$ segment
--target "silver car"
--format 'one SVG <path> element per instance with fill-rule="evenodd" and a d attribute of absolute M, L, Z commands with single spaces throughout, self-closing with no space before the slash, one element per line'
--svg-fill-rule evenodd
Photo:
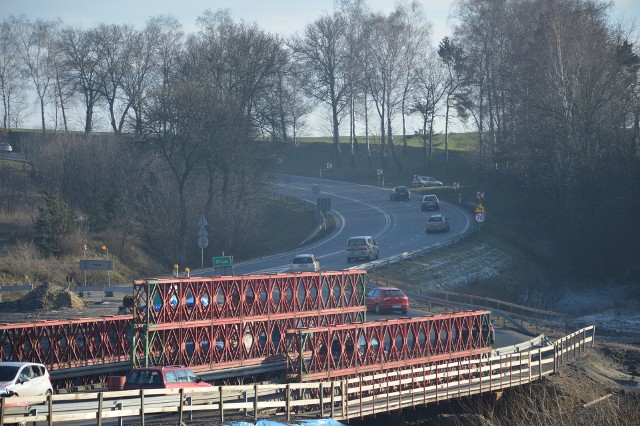
<path fill-rule="evenodd" d="M 347 256 L 347 261 L 350 262 L 357 259 L 365 259 L 370 260 L 379 258 L 379 248 L 375 239 L 371 236 L 356 236 L 348 239 L 346 248 Z"/>
<path fill-rule="evenodd" d="M 293 259 L 290 266 L 290 270 L 293 274 L 293 272 L 318 272 L 320 269 L 320 264 L 313 254 L 297 254 Z"/>
<path fill-rule="evenodd" d="M 440 231 L 444 232 L 449 231 L 449 221 L 447 217 L 438 213 L 437 215 L 433 215 L 429 216 L 426 222 L 425 229 L 427 233 Z"/>
<path fill-rule="evenodd" d="M 412 185 L 415 186 L 433 187 L 434 186 L 443 186 L 442 182 L 432 177 L 428 176 L 415 176 Z"/>
<path fill-rule="evenodd" d="M 37 363 L 23 362 L 0 362 L 0 385 L 4 386 L 7 390 L 11 391 L 18 396 L 24 397 L 31 396 L 51 395 L 54 391 L 50 379 L 50 375 L 45 365 Z"/>

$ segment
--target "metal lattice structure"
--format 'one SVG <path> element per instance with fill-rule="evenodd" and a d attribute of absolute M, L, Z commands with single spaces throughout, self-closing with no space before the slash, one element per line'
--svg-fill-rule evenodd
<path fill-rule="evenodd" d="M 416 365 L 422 365 L 448 358 L 456 358 L 480 355 L 491 351 L 488 340 L 490 311 L 468 311 L 464 312 L 356 324 L 288 330 L 287 374 L 290 381 L 306 381 L 349 377 L 359 373 L 385 370 Z"/>
<path fill-rule="evenodd" d="M 128 315 L 111 317 L 37 321 L 32 323 L 0 324 L 0 361 L 24 361 L 42 363 L 52 370 L 116 363 L 130 360 L 130 342 L 127 337 L 130 329 L 132 317 Z"/>
<path fill-rule="evenodd" d="M 134 281 L 135 325 L 150 324 L 181 323 L 195 321 L 227 318 L 254 317 L 308 311 L 317 311 L 360 306 L 364 306 L 364 278 L 367 272 L 351 270 L 349 271 L 330 271 L 318 273 L 308 273 L 190 278 L 153 279 Z"/>
<path fill-rule="evenodd" d="M 156 365 L 185 365 L 196 371 L 211 371 L 216 369 L 245 367 L 270 362 L 279 364 L 276 368 L 285 370 L 286 332 L 290 328 L 327 326 L 365 321 L 364 290 L 365 271 L 336 271 L 331 272 L 176 279 L 154 279 L 134 282 L 134 327 L 132 361 L 134 367 Z"/>

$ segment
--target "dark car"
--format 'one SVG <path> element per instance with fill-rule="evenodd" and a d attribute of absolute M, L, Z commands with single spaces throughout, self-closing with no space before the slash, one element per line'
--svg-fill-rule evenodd
<path fill-rule="evenodd" d="M 421 202 L 421 211 L 435 210 L 439 210 L 440 208 L 438 196 L 431 194 L 427 195 L 424 195 Z"/>
<path fill-rule="evenodd" d="M 203 380 L 193 372 L 186 368 L 178 366 L 160 366 L 156 367 L 135 368 L 128 374 L 123 390 L 146 389 L 182 388 L 205 387 L 210 387 L 211 385 Z"/>
<path fill-rule="evenodd" d="M 410 192 L 406 186 L 397 186 L 392 189 L 390 195 L 390 200 L 393 201 L 409 201 L 410 199 Z"/>
<path fill-rule="evenodd" d="M 432 215 L 428 217 L 426 222 L 425 229 L 426 233 L 433 232 L 439 232 L 437 231 L 445 232 L 449 231 L 449 221 L 447 217 L 438 213 L 437 215 Z"/>
<path fill-rule="evenodd" d="M 366 294 L 365 299 L 365 303 L 368 310 L 373 310 L 378 314 L 384 311 L 400 311 L 402 314 L 406 314 L 409 306 L 408 298 L 400 289 L 388 287 L 381 287 L 373 289 Z"/>

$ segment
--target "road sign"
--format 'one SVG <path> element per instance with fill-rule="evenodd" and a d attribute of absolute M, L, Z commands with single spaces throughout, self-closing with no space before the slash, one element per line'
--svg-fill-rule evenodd
<path fill-rule="evenodd" d="M 460 182 L 454 182 L 453 184 L 453 188 L 457 190 L 460 188 L 459 183 Z"/>
<path fill-rule="evenodd" d="M 480 223 L 484 222 L 485 218 L 485 214 L 483 213 L 476 213 L 475 218 L 476 222 Z"/>
<path fill-rule="evenodd" d="M 201 215 L 198 222 L 198 225 L 202 227 L 207 226 L 208 224 L 204 216 L 205 215 Z"/>
<path fill-rule="evenodd" d="M 114 268 L 113 264 L 113 260 L 80 260 L 80 270 L 87 270 L 91 271 L 98 270 L 113 270 Z"/>
<path fill-rule="evenodd" d="M 200 236 L 199 234 L 198 239 L 198 247 L 202 250 L 204 250 L 208 245 L 208 237 L 205 235 Z"/>
<path fill-rule="evenodd" d="M 199 230 L 197 235 L 198 237 L 205 236 L 205 237 L 208 236 L 208 233 L 204 227 L 205 226 L 201 226 Z"/>
<path fill-rule="evenodd" d="M 328 169 L 332 169 L 332 167 L 333 167 L 331 162 L 327 162 L 326 164 L 326 168 Z"/>
<path fill-rule="evenodd" d="M 479 191 L 478 193 L 477 191 L 477 198 L 479 199 L 483 199 L 484 197 L 484 193 L 483 191 Z"/>
<path fill-rule="evenodd" d="M 377 175 L 379 176 L 383 174 L 383 169 L 377 169 Z"/>
<path fill-rule="evenodd" d="M 479 203 L 475 210 L 475 213 L 485 213 L 485 209 L 481 202 Z"/>
<path fill-rule="evenodd" d="M 228 267 L 232 266 L 233 261 L 231 256 L 222 256 L 220 257 L 214 257 L 212 258 L 213 266 L 216 267 Z"/>

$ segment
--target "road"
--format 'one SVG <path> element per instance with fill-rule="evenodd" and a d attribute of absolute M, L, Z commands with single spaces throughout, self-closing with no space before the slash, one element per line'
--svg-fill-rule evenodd
<path fill-rule="evenodd" d="M 321 270 L 339 270 L 356 267 L 363 262 L 347 262 L 345 248 L 347 239 L 352 236 L 371 235 L 379 242 L 381 259 L 399 254 L 433 246 L 462 234 L 468 230 L 471 225 L 469 214 L 459 206 L 441 201 L 441 212 L 449 217 L 451 228 L 449 232 L 437 234 L 426 234 L 424 227 L 428 215 L 434 212 L 424 213 L 420 210 L 421 195 L 413 194 L 409 202 L 389 200 L 390 188 L 386 188 L 320 179 L 294 176 L 287 176 L 279 183 L 273 185 L 270 189 L 277 194 L 299 198 L 305 201 L 315 203 L 317 197 L 331 198 L 332 213 L 339 221 L 338 229 L 330 235 L 318 241 L 291 251 L 239 263 L 234 266 L 234 274 L 288 272 L 291 259 L 298 253 L 313 253 L 320 260 Z M 191 275 L 204 276 L 213 275 L 213 267 L 197 271 Z M 316 196 L 312 190 L 315 184 L 321 192 Z"/>

